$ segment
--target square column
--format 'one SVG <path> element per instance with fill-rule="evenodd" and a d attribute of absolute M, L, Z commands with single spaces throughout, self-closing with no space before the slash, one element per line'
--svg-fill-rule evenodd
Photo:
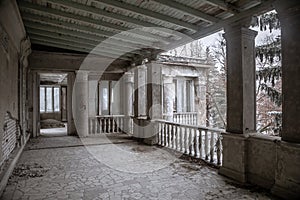
<path fill-rule="evenodd" d="M 132 117 L 131 119 L 133 112 L 132 114 L 133 108 L 133 90 L 134 78 L 134 74 L 130 72 L 126 72 L 124 75 L 123 81 L 124 83 L 124 97 L 123 95 L 124 102 L 124 106 L 125 124 L 124 128 L 125 133 L 130 134 L 132 134 Z"/>
<path fill-rule="evenodd" d="M 144 143 L 151 145 L 153 145 L 157 143 L 157 138 L 158 130 L 155 126 L 155 123 L 150 120 L 157 119 L 162 119 L 162 65 L 155 62 L 152 62 L 147 64 L 147 115 L 147 119 L 144 123 Z"/>
<path fill-rule="evenodd" d="M 197 116 L 197 125 L 204 126 L 206 126 L 207 111 L 206 106 L 206 87 L 207 82 L 206 81 L 206 77 L 203 75 L 199 76 L 201 77 L 195 78 L 194 82 L 195 92 L 195 101 Z"/>
<path fill-rule="evenodd" d="M 239 23 L 235 23 L 230 26 L 225 27 L 226 50 L 227 54 L 227 127 L 226 129 L 227 133 L 224 133 L 222 142 L 223 146 L 223 161 L 222 166 L 219 171 L 219 173 L 244 183 L 247 181 L 246 175 L 247 171 L 247 133 L 256 132 L 256 118 L 255 71 L 255 38 L 258 32 L 246 28 L 245 21 L 240 21 Z M 247 19 L 249 23 L 251 19 Z"/>
<path fill-rule="evenodd" d="M 300 55 L 300 36 L 299 38 L 300 22 L 299 1 L 295 0 L 288 0 L 286 1 L 279 1 L 275 4 L 277 12 L 278 12 L 281 26 L 281 40 L 282 62 L 282 92 L 283 96 L 282 109 L 282 140 L 295 143 L 300 143 L 300 130 L 299 126 L 300 122 Z"/>
<path fill-rule="evenodd" d="M 278 13 L 281 26 L 281 41 L 282 63 L 282 93 L 283 97 L 282 108 L 282 125 L 281 140 L 276 149 L 276 158 L 277 164 L 275 168 L 275 183 L 272 189 L 273 193 L 286 199 L 300 199 L 300 151 L 300 130 L 299 126 L 300 118 L 300 44 L 299 32 L 300 28 L 300 4 L 298 0 L 293 0 L 279 1 L 279 0 L 275 2 L 275 8 Z"/>
<path fill-rule="evenodd" d="M 133 130 L 133 136 L 136 138 L 141 139 L 145 138 L 144 128 L 145 124 L 144 123 L 147 118 L 146 111 L 147 102 L 146 101 L 146 93 L 147 69 L 146 65 L 139 65 L 141 66 L 137 66 L 134 72 L 134 109 Z"/>
<path fill-rule="evenodd" d="M 72 108 L 72 104 L 73 88 L 75 80 L 75 72 L 69 72 L 67 76 L 67 127 L 68 135 L 77 135 L 77 134 L 74 121 Z"/>
<path fill-rule="evenodd" d="M 175 99 L 175 85 L 173 82 L 173 76 L 169 76 L 165 75 L 163 77 L 163 105 L 164 119 L 168 121 L 173 121 L 174 99 Z"/>
<path fill-rule="evenodd" d="M 144 65 L 139 65 L 141 66 L 136 67 L 134 74 L 134 103 L 135 101 L 134 108 L 134 116 L 137 117 L 145 117 L 146 115 L 146 90 L 147 72 L 147 67 Z"/>
<path fill-rule="evenodd" d="M 241 134 L 245 133 L 256 132 L 256 93 L 255 61 L 255 39 L 257 32 L 244 27 L 238 24 L 238 25 L 229 26 L 225 28 L 225 32 L 227 59 L 227 67 L 228 65 L 227 74 L 227 125 L 226 132 Z"/>
<path fill-rule="evenodd" d="M 88 136 L 88 130 L 89 132 L 88 125 L 88 103 L 89 99 L 88 88 L 88 72 L 82 71 L 78 71 L 74 85 L 73 92 L 73 100 L 72 98 L 73 106 L 73 110 L 74 118 L 78 136 L 80 137 L 84 137 Z"/>

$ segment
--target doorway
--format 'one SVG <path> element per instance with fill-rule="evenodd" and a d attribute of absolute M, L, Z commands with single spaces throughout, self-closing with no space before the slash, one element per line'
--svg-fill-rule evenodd
<path fill-rule="evenodd" d="M 39 102 L 40 106 L 39 110 L 40 122 L 40 131 L 39 135 L 47 137 L 63 136 L 67 136 L 68 131 L 67 128 L 67 73 L 40 73 L 39 98 Z"/>

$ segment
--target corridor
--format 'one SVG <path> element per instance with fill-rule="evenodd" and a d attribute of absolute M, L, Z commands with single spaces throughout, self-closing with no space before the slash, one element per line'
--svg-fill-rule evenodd
<path fill-rule="evenodd" d="M 242 186 L 222 176 L 218 175 L 217 170 L 200 161 L 192 162 L 181 155 L 175 154 L 165 148 L 153 146 L 146 146 L 125 135 L 111 134 L 106 137 L 105 135 L 81 139 L 69 136 L 61 137 L 40 137 L 30 140 L 23 153 L 3 194 L 2 199 L 91 199 L 110 199 L 114 200 L 121 199 L 202 199 L 276 199 L 269 194 L 262 190 L 252 186 Z"/>

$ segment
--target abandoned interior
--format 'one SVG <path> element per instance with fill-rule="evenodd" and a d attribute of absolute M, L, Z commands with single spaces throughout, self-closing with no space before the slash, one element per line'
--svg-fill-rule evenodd
<path fill-rule="evenodd" d="M 300 74 L 300 3 L 296 0 L 96 0 L 0 0 L 0 128 L 0 158 L 1 174 L 0 193 L 1 199 L 279 199 L 300 199 Z M 282 129 L 280 137 L 257 134 L 256 121 L 255 39 L 257 32 L 249 28 L 254 16 L 276 9 L 281 25 L 282 77 Z M 214 64 L 200 58 L 189 58 L 166 55 L 162 53 L 214 33 L 223 29 L 226 41 L 227 87 L 226 130 L 206 126 L 206 90 L 207 70 Z"/>

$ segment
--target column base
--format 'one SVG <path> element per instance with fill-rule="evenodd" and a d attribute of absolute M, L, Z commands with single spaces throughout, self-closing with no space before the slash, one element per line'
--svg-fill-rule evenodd
<path fill-rule="evenodd" d="M 242 183 L 246 183 L 247 179 L 246 174 L 246 168 L 247 154 L 246 147 L 247 149 L 246 142 L 248 136 L 243 134 L 235 134 L 226 133 L 222 134 L 223 138 L 222 142 L 223 148 L 223 161 L 222 166 L 219 170 L 219 174 L 226 176 Z"/>

